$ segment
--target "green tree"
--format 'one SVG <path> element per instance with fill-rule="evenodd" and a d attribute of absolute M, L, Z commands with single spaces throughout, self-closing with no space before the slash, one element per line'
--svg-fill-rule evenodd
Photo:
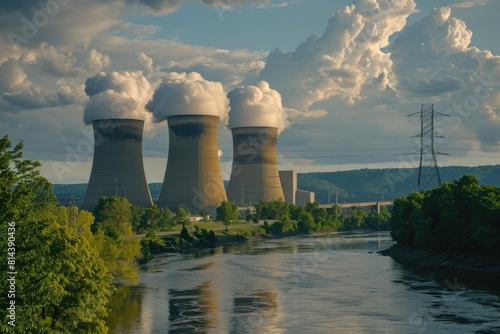
<path fill-rule="evenodd" d="M 111 277 L 99 256 L 92 248 L 85 237 L 79 234 L 75 228 L 71 228 L 66 222 L 59 223 L 58 220 L 69 219 L 66 211 L 56 207 L 51 184 L 41 176 L 38 170 L 40 163 L 22 159 L 22 144 L 18 144 L 12 151 L 10 141 L 6 135 L 0 141 L 0 221 L 3 237 L 11 233 L 11 245 L 8 244 L 8 238 L 0 237 L 0 247 L 5 250 L 15 247 L 15 263 L 10 262 L 20 274 L 16 276 L 15 297 L 16 307 L 16 327 L 12 328 L 6 323 L 8 302 L 7 298 L 0 298 L 0 316 L 3 320 L 0 324 L 0 332 L 31 333 L 103 333 L 107 332 L 103 319 L 106 314 L 107 297 L 112 293 Z M 0 291 L 9 291 L 8 272 L 13 271 L 8 265 L 7 259 L 3 258 L 0 264 Z M 36 217 L 38 213 L 43 219 Z"/>
<path fill-rule="evenodd" d="M 136 283 L 139 277 L 137 261 L 141 256 L 141 247 L 139 238 L 134 238 L 132 229 L 131 218 L 132 220 L 131 205 L 127 199 L 115 196 L 113 197 L 101 197 L 95 209 L 95 222 L 92 227 L 94 234 L 94 246 L 98 251 L 116 282 L 131 283 Z"/>
<path fill-rule="evenodd" d="M 307 233 L 311 231 L 311 230 L 315 228 L 314 219 L 311 213 L 307 212 L 303 212 L 300 216 L 298 220 L 298 231 Z"/>
<path fill-rule="evenodd" d="M 176 224 L 180 224 L 184 226 L 182 227 L 189 226 L 191 222 L 190 221 L 189 216 L 190 218 L 190 213 L 187 209 L 180 207 L 179 207 L 176 212 L 174 219 L 176 223 Z"/>
<path fill-rule="evenodd" d="M 226 227 L 226 232 L 228 229 L 228 225 L 233 221 L 237 220 L 238 218 L 238 208 L 237 206 L 232 204 L 228 201 L 223 201 L 219 207 L 217 207 L 216 212 L 217 216 L 217 220 L 222 222 L 224 223 Z"/>

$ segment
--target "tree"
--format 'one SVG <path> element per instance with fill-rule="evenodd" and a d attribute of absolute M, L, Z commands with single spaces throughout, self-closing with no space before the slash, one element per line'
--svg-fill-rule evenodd
<path fill-rule="evenodd" d="M 8 267 L 7 259 L 3 259 L 0 264 L 0 291 L 9 291 L 8 271 L 19 270 L 20 274 L 15 277 L 15 299 L 0 298 L 0 318 L 7 319 L 7 307 L 11 300 L 15 300 L 16 314 L 16 328 L 11 328 L 4 320 L 0 324 L 0 332 L 35 333 L 61 332 L 66 333 L 103 333 L 107 332 L 104 322 L 108 297 L 112 292 L 111 277 L 99 256 L 90 246 L 87 240 L 74 229 L 59 220 L 68 219 L 67 211 L 58 208 L 55 204 L 51 184 L 39 174 L 39 162 L 22 159 L 22 142 L 10 151 L 11 143 L 6 135 L 0 141 L 0 222 L 3 236 L 8 235 L 6 231 L 12 231 L 11 245 L 8 244 L 8 238 L 0 238 L 0 249 L 15 248 L 15 263 L 11 262 L 15 269 Z M 39 213 L 44 219 L 36 217 Z"/>
<path fill-rule="evenodd" d="M 54 201 L 55 197 L 52 191 L 53 187 L 39 172 L 40 163 L 37 161 L 26 160 L 22 159 L 22 154 L 23 143 L 21 142 L 11 150 L 11 142 L 7 135 L 0 139 L 0 221 L 3 223 L 25 219 L 33 215 L 35 209 L 41 207 L 48 201 Z"/>
<path fill-rule="evenodd" d="M 223 201 L 219 207 L 217 207 L 216 212 L 217 216 L 217 220 L 222 222 L 224 223 L 226 227 L 226 232 L 228 229 L 228 225 L 233 221 L 238 219 L 238 208 L 237 206 L 232 204 L 228 201 Z"/>
<path fill-rule="evenodd" d="M 137 261 L 141 256 L 141 248 L 139 238 L 133 238 L 133 234 L 131 220 L 131 205 L 127 199 L 116 196 L 112 197 L 101 197 L 95 209 L 95 215 L 96 219 L 92 227 L 94 234 L 94 246 L 98 251 L 116 282 L 117 281 L 127 283 L 136 283 L 139 277 Z"/>
<path fill-rule="evenodd" d="M 184 226 L 182 227 L 189 226 L 190 224 L 190 219 L 189 221 L 190 213 L 187 209 L 180 207 L 179 207 L 176 212 L 175 217 L 176 224 L 181 224 Z"/>
<path fill-rule="evenodd" d="M 314 221 L 314 219 L 311 213 L 307 212 L 304 212 L 300 214 L 298 221 L 298 231 L 307 233 L 311 231 L 315 226 Z"/>

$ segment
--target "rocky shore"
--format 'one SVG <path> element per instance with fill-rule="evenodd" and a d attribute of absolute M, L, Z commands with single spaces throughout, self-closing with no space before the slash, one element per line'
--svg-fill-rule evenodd
<path fill-rule="evenodd" d="M 399 245 L 395 245 L 390 248 L 379 252 L 380 255 L 388 256 L 401 263 L 435 268 L 439 268 L 472 272 L 479 272 L 500 274 L 500 258 L 496 258 L 472 253 L 461 254 L 441 253 L 437 254 L 424 250 L 417 250 Z"/>

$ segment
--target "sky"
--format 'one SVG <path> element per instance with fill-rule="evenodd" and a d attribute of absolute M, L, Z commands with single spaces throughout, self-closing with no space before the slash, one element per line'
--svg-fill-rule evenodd
<path fill-rule="evenodd" d="M 438 155 L 438 165 L 498 165 L 500 142 L 500 47 L 498 41 L 500 1 L 496 0 L 174 0 L 20 0 L 0 2 L 0 135 L 8 134 L 14 145 L 23 140 L 25 157 L 42 162 L 41 173 L 54 183 L 87 183 L 90 175 L 93 150 L 92 120 L 107 117 L 114 104 L 123 106 L 120 116 L 146 120 L 143 142 L 144 163 L 148 182 L 162 182 L 168 154 L 168 129 L 165 119 L 152 110 L 153 96 L 161 95 L 166 106 L 173 90 L 196 94 L 196 89 L 213 90 L 224 114 L 219 129 L 222 178 L 229 179 L 232 161 L 231 116 L 230 106 L 237 112 L 236 101 L 250 101 L 244 96 L 258 97 L 260 116 L 267 110 L 263 101 L 271 101 L 283 116 L 278 141 L 279 168 L 308 172 L 391 167 L 419 167 L 419 116 L 406 117 L 420 111 L 422 105 L 434 105 L 434 111 L 448 115 L 435 117 L 436 151 L 449 154 Z M 235 99 L 225 101 L 227 94 Z"/>

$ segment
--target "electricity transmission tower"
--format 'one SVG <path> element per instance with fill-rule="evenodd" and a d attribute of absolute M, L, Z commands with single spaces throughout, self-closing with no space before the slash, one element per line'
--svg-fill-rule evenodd
<path fill-rule="evenodd" d="M 449 155 L 435 150 L 435 138 L 444 138 L 444 136 L 437 134 L 435 130 L 436 116 L 449 116 L 449 115 L 437 112 L 434 111 L 433 104 L 427 106 L 423 104 L 421 107 L 421 111 L 408 115 L 409 117 L 419 115 L 419 118 L 421 130 L 420 134 L 414 137 L 420 137 L 420 161 L 418 177 L 418 191 L 422 192 L 426 190 L 441 186 L 441 180 L 437 163 L 436 155 Z M 418 151 L 413 152 L 417 153 Z"/>

